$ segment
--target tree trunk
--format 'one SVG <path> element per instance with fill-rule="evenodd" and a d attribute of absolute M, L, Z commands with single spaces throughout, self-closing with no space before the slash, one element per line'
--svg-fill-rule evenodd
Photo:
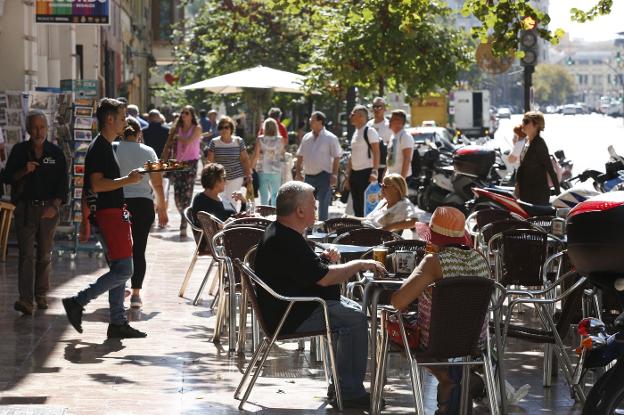
<path fill-rule="evenodd" d="M 352 135 L 356 129 L 351 125 L 350 120 L 350 114 L 355 105 L 356 99 L 356 88 L 352 86 L 347 89 L 346 106 L 347 130 L 347 139 L 349 140 Z"/>

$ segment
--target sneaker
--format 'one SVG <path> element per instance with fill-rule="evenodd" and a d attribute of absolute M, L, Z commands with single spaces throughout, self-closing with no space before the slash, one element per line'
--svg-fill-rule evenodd
<path fill-rule="evenodd" d="M 84 332 L 81 325 L 82 321 L 83 307 L 78 303 L 74 297 L 70 297 L 62 299 L 62 303 L 66 312 L 68 320 L 75 329 L 80 333 Z"/>
<path fill-rule="evenodd" d="M 17 311 L 21 312 L 25 315 L 29 315 L 32 316 L 34 311 L 33 306 L 34 305 L 30 304 L 23 300 L 19 300 L 14 303 L 14 309 Z"/>
<path fill-rule="evenodd" d="M 142 306 L 142 301 L 140 295 L 132 295 L 130 301 L 130 307 L 133 308 L 141 308 Z"/>
<path fill-rule="evenodd" d="M 116 324 L 109 324 L 107 332 L 107 336 L 110 340 L 110 338 L 143 338 L 147 336 L 147 334 L 138 330 L 133 328 L 126 322 L 126 323 L 120 325 Z"/>
<path fill-rule="evenodd" d="M 349 399 L 343 399 L 343 409 L 361 409 L 366 410 L 370 409 L 371 403 L 371 398 L 370 393 L 366 393 L 359 398 Z M 328 403 L 333 407 L 338 408 L 337 400 L 335 396 L 332 398 L 328 399 Z M 385 401 L 386 400 L 382 399 L 381 404 L 382 408 L 385 407 Z"/>
<path fill-rule="evenodd" d="M 48 302 L 46 297 L 44 296 L 40 296 L 42 297 L 36 297 L 36 300 L 37 308 L 43 310 L 48 309 Z"/>

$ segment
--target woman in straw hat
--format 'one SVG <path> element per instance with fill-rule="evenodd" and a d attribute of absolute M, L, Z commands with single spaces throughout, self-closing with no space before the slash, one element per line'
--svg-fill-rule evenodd
<path fill-rule="evenodd" d="M 429 227 L 428 242 L 435 246 L 436 253 L 426 255 L 419 265 L 392 296 L 392 305 L 399 310 L 405 310 L 414 300 L 418 299 L 418 326 L 420 333 L 420 349 L 426 349 L 429 341 L 429 327 L 432 302 L 431 292 L 428 286 L 441 279 L 459 276 L 472 275 L 486 278 L 490 276 L 488 264 L 482 255 L 466 246 L 469 241 L 465 236 L 465 217 L 461 211 L 452 207 L 443 206 L 437 208 L 432 215 Z M 446 368 L 428 368 L 439 381 L 438 390 L 438 410 L 435 414 L 446 414 L 455 413 L 460 387 L 458 381 L 454 379 Z"/>

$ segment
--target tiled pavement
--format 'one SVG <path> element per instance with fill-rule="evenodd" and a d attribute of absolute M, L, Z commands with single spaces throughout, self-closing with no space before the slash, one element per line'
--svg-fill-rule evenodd
<path fill-rule="evenodd" d="M 90 304 L 86 309 L 83 335 L 74 331 L 66 319 L 59 299 L 75 293 L 100 275 L 106 267 L 103 258 L 82 253 L 72 260 L 67 256 L 55 256 L 50 308 L 31 317 L 23 317 L 12 309 L 17 293 L 16 275 L 17 265 L 16 250 L 12 247 L 7 263 L 0 263 L 0 414 L 238 414 L 233 392 L 241 376 L 244 359 L 228 355 L 222 347 L 211 342 L 214 320 L 206 298 L 196 307 L 190 303 L 207 265 L 206 259 L 199 261 L 186 294 L 187 298 L 178 298 L 177 293 L 193 249 L 192 240 L 180 241 L 177 232 L 177 214 L 171 211 L 172 222 L 167 230 L 152 232 L 147 249 L 148 266 L 142 311 L 129 311 L 128 316 L 136 327 L 149 333 L 146 339 L 106 341 L 107 297 L 103 296 Z M 303 414 L 336 413 L 324 400 L 326 388 L 322 368 L 311 360 L 309 352 L 299 352 L 293 343 L 281 345 L 269 359 L 268 368 L 259 379 L 246 407 L 249 412 L 268 414 Z M 524 343 L 514 344 L 508 356 L 511 382 L 516 386 L 531 384 L 529 395 L 509 412 L 516 414 L 534 414 L 538 413 L 577 414 L 581 409 L 571 401 L 561 375 L 554 379 L 554 386 L 548 389 L 541 387 L 541 348 Z M 388 404 L 385 413 L 413 413 L 409 379 L 405 360 L 396 355 L 391 357 L 386 399 Z M 426 379 L 426 413 L 433 413 L 435 406 L 435 387 L 431 378 Z M 474 413 L 488 413 L 482 406 Z"/>

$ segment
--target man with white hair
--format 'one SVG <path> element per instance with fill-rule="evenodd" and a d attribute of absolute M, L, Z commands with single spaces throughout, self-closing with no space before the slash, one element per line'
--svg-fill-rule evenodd
<path fill-rule="evenodd" d="M 131 116 L 137 120 L 138 121 L 142 129 L 148 127 L 148 122 L 147 122 L 140 117 L 140 114 L 138 106 L 134 104 L 128 104 L 126 110 L 127 115 Z"/>
<path fill-rule="evenodd" d="M 33 298 L 38 309 L 48 309 L 47 294 L 50 288 L 51 256 L 54 234 L 59 221 L 59 206 L 66 201 L 68 192 L 68 178 L 66 161 L 61 149 L 47 140 L 48 122 L 45 113 L 36 110 L 28 113 L 26 120 L 26 128 L 30 136 L 29 140 L 15 144 L 8 158 L 4 175 L 4 180 L 11 185 L 11 200 L 16 206 L 14 214 L 19 253 L 18 268 L 19 299 L 14 305 L 14 309 L 26 315 L 32 315 L 34 311 Z"/>
<path fill-rule="evenodd" d="M 276 207 L 277 220 L 268 226 L 264 235 L 258 246 L 255 259 L 255 269 L 259 277 L 278 293 L 285 296 L 323 298 L 327 303 L 331 328 L 333 333 L 337 367 L 344 408 L 370 408 L 370 394 L 366 393 L 363 382 L 366 371 L 368 352 L 368 326 L 366 317 L 358 303 L 340 296 L 340 285 L 358 272 L 371 271 L 383 275 L 386 271 L 381 263 L 371 260 L 356 260 L 343 264 L 336 264 L 341 257 L 336 250 L 327 250 L 318 257 L 302 235 L 315 221 L 315 209 L 314 186 L 298 181 L 289 181 L 281 186 L 278 193 Z M 325 329 L 324 310 L 316 303 L 295 303 L 283 325 L 281 333 L 304 333 Z M 258 295 L 259 304 L 269 330 L 275 331 L 286 311 L 287 303 L 276 299 L 260 288 Z M 335 391 L 332 384 L 328 391 L 329 404 L 336 407 Z"/>

